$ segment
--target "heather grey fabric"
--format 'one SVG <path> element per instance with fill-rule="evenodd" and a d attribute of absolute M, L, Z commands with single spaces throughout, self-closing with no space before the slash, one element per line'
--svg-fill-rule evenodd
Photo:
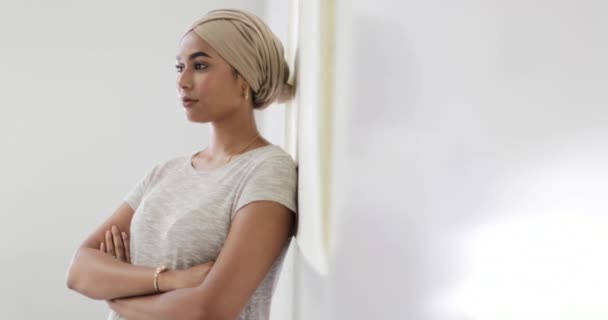
<path fill-rule="evenodd" d="M 296 213 L 296 196 L 297 174 L 296 165 L 289 154 L 277 146 L 269 145 L 243 153 L 235 158 L 226 165 L 208 172 L 197 171 L 191 164 L 191 155 L 178 157 L 158 164 L 143 177 L 127 195 L 123 198 L 135 211 L 131 226 L 131 252 L 133 264 L 150 266 L 165 265 L 173 269 L 182 269 L 216 259 L 226 238 L 233 218 L 240 208 L 254 201 L 267 200 L 279 203 Z M 271 298 L 288 245 L 287 242 L 282 252 L 263 281 L 259 286 L 240 315 L 240 320 L 263 320 L 269 318 Z M 122 319 L 111 311 L 108 319 Z"/>

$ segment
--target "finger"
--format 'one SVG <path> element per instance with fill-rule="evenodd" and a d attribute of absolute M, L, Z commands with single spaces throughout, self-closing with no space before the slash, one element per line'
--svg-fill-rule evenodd
<path fill-rule="evenodd" d="M 121 261 L 125 261 L 124 247 L 122 239 L 120 235 L 120 232 L 117 226 L 113 225 L 115 226 L 112 226 L 112 232 L 114 247 L 115 254 L 117 258 Z"/>
<path fill-rule="evenodd" d="M 130 246 L 130 242 L 127 236 L 127 234 L 126 232 L 122 232 L 122 236 L 125 249 L 125 253 L 126 259 L 128 263 L 131 263 Z"/>
<path fill-rule="evenodd" d="M 114 245 L 112 237 L 110 230 L 106 230 L 105 236 L 105 240 L 106 244 L 105 245 L 108 255 L 109 254 L 114 257 L 115 257 L 114 249 Z"/>
<path fill-rule="evenodd" d="M 106 253 L 105 246 L 105 242 L 101 242 L 100 245 L 100 251 L 104 253 Z"/>

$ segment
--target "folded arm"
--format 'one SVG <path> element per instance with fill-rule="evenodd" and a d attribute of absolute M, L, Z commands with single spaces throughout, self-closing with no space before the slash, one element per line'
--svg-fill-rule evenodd
<path fill-rule="evenodd" d="M 119 230 L 129 230 L 131 221 L 134 211 L 128 204 L 123 203 L 110 218 L 95 231 L 81 246 L 74 255 L 67 276 L 67 287 L 93 299 L 103 300 L 146 295 L 156 293 L 154 285 L 155 267 L 136 266 L 129 263 L 128 251 L 123 243 L 127 243 L 125 233 L 124 238 Z M 184 288 L 195 287 L 200 284 L 213 264 L 213 260 L 185 270 L 173 270 L 163 273 L 159 276 L 158 283 L 161 292 Z M 106 244 L 100 248 L 100 244 Z"/>
<path fill-rule="evenodd" d="M 153 276 L 155 271 L 152 267 L 135 266 L 117 259 L 99 250 L 99 244 L 105 242 L 108 230 L 112 230 L 112 226 L 116 226 L 121 230 L 129 230 L 134 211 L 128 204 L 123 202 L 110 218 L 106 221 L 86 239 L 76 252 L 72 260 L 67 276 L 67 286 L 72 289 L 90 298 L 102 300 L 154 293 Z M 109 233 L 109 242 L 123 243 L 116 238 L 115 234 Z M 107 250 L 112 250 L 112 246 L 108 246 Z"/>
<path fill-rule="evenodd" d="M 294 216 L 289 209 L 275 202 L 259 201 L 248 204 L 240 209 L 232 223 L 229 233 L 220 254 L 201 285 L 191 289 L 181 289 L 157 295 L 114 300 L 109 303 L 111 308 L 126 318 L 135 320 L 140 319 L 160 320 L 167 319 L 236 319 L 251 296 L 260 284 L 287 243 L 291 234 Z"/>

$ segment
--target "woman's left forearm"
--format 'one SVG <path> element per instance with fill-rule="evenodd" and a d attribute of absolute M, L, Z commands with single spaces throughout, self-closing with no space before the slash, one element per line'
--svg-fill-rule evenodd
<path fill-rule="evenodd" d="M 204 318 L 203 312 L 203 308 L 200 297 L 195 288 L 186 288 L 172 291 L 161 294 L 120 299 L 116 299 L 108 302 L 111 308 L 123 317 L 132 320 L 150 320 L 195 319 L 199 320 Z"/>

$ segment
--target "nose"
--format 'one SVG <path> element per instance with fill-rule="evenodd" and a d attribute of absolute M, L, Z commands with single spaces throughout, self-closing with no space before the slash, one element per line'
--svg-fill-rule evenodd
<path fill-rule="evenodd" d="M 185 68 L 177 75 L 177 85 L 178 89 L 186 90 L 192 88 L 192 77 L 190 72 Z"/>

